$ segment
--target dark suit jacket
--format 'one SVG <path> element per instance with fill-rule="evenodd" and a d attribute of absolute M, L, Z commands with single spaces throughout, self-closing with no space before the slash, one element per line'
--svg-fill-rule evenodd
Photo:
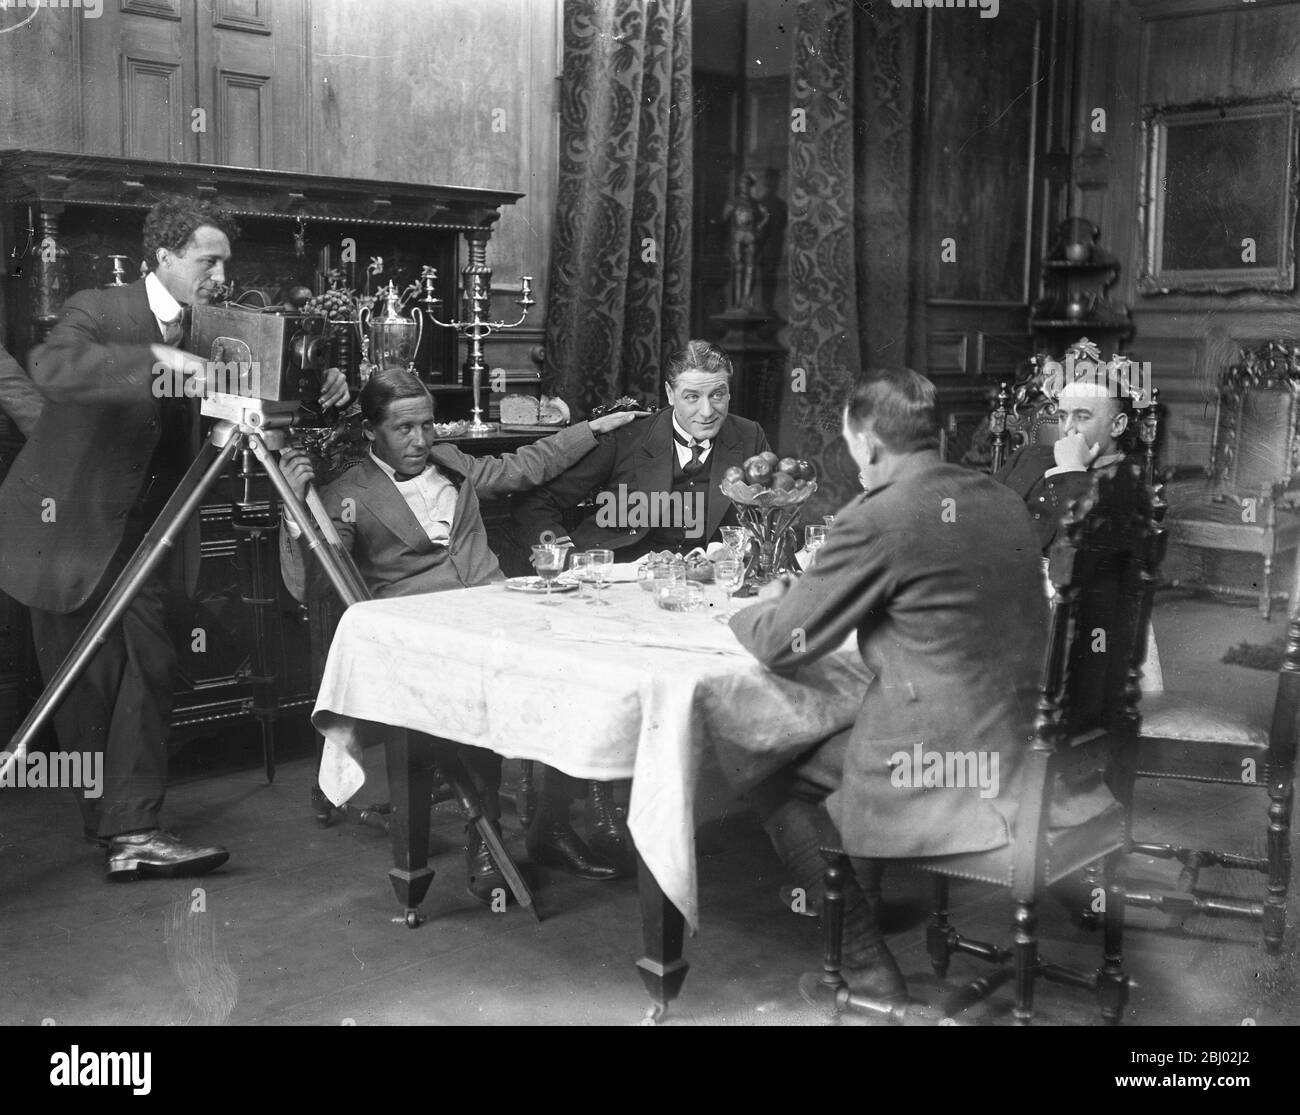
<path fill-rule="evenodd" d="M 1030 739 L 1046 633 L 1047 614 L 1037 540 L 1020 498 L 985 475 L 941 462 L 933 451 L 912 455 L 893 482 L 851 502 L 838 515 L 812 568 L 779 600 L 763 601 L 739 612 L 730 623 L 741 643 L 769 668 L 786 673 L 834 650 L 853 633 L 864 664 L 873 674 L 848 741 L 842 783 L 826 802 L 850 854 L 891 858 L 941 855 L 995 848 L 1006 844 L 1015 815 L 1018 766 Z M 899 751 L 911 757 L 918 743 L 925 753 L 986 752 L 998 754 L 998 795 L 981 798 L 979 787 L 896 785 L 893 773 Z M 1111 799 L 1105 795 L 1053 813 L 1058 823 L 1075 823 L 1104 809 Z"/>
<path fill-rule="evenodd" d="M 350 552 L 367 586 L 377 598 L 397 597 L 486 584 L 503 578 L 497 559 L 488 546 L 478 497 L 526 490 L 554 476 L 594 449 L 597 440 L 584 422 L 500 457 L 471 457 L 450 444 L 434 445 L 428 456 L 459 489 L 445 561 L 437 561 L 439 548 L 430 540 L 394 483 L 369 456 L 323 489 L 320 495 L 345 548 Z M 281 531 L 281 565 L 286 585 L 297 598 L 323 590 L 324 579 L 314 558 L 309 560 L 303 541 L 291 539 L 288 529 Z"/>
<path fill-rule="evenodd" d="M 575 506 L 596 489 L 609 490 L 617 497 L 620 485 L 626 485 L 629 494 L 670 491 L 675 455 L 671 409 L 666 409 L 651 417 L 635 421 L 598 440 L 597 448 L 562 475 L 518 502 L 514 514 L 521 543 L 532 545 L 547 530 L 558 538 L 570 533 L 563 523 L 563 512 Z M 721 524 L 735 520 L 734 508 L 718 489 L 725 470 L 769 448 L 764 432 L 758 424 L 730 413 L 721 425 L 709 458 L 709 487 L 708 512 L 700 544 L 713 540 Z M 571 533 L 577 551 L 595 548 L 621 549 L 638 543 L 650 532 L 650 527 L 627 528 L 599 526 L 593 513 Z"/>
<path fill-rule="evenodd" d="M 148 304 L 143 278 L 125 287 L 81 291 L 70 298 L 46 342 L 31 352 L 31 379 L 47 401 L 31 434 L 0 488 L 0 588 L 26 605 L 57 613 L 72 612 L 90 597 L 123 537 L 128 514 L 142 493 L 152 454 L 159 439 L 164 406 L 153 394 L 153 356 L 149 346 L 163 339 Z M 193 592 L 198 570 L 198 517 L 185 530 L 179 562 L 167 563 L 174 586 Z M 183 410 L 192 457 L 199 444 L 198 399 L 190 399 Z"/>
<path fill-rule="evenodd" d="M 1073 501 L 1086 495 L 1091 490 L 1093 471 L 1073 471 L 1046 476 L 1046 471 L 1056 465 L 1053 446 L 1029 444 L 1023 447 L 999 469 L 994 478 L 1018 494 L 1025 502 L 1035 526 L 1043 554 L 1049 550 L 1056 536 L 1061 520 Z"/>
<path fill-rule="evenodd" d="M 25 438 L 31 437 L 44 404 L 44 400 L 24 369 L 8 352 L 0 348 L 0 407 L 15 423 Z"/>

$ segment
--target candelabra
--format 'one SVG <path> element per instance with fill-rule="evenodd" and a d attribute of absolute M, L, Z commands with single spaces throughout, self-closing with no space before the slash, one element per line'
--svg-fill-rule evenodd
<path fill-rule="evenodd" d="M 521 276 L 521 297 L 514 302 L 523 309 L 517 322 L 490 321 L 489 293 L 491 273 L 482 262 L 466 267 L 462 273 L 462 320 L 440 321 L 433 309 L 441 300 L 435 295 L 436 269 L 425 266 L 422 274 L 423 290 L 420 305 L 435 324 L 456 330 L 470 342 L 470 366 L 473 396 L 472 419 L 468 429 L 470 433 L 490 432 L 496 428 L 493 424 L 484 422 L 480 399 L 483 375 L 486 370 L 483 355 L 483 341 L 493 333 L 515 328 L 522 324 L 535 301 L 531 296 L 531 276 Z"/>

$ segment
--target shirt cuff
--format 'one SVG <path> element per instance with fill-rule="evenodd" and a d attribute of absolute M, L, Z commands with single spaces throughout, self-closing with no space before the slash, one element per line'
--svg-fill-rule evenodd
<path fill-rule="evenodd" d="M 295 541 L 299 540 L 302 536 L 301 528 L 297 524 L 289 515 L 285 514 L 283 508 L 281 512 L 284 525 L 290 538 Z"/>

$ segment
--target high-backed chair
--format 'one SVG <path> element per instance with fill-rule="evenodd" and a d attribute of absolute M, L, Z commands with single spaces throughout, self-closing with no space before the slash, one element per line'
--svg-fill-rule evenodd
<path fill-rule="evenodd" d="M 1300 519 L 1293 490 L 1300 467 L 1300 342 L 1275 341 L 1243 348 L 1240 360 L 1228 368 L 1221 378 L 1210 457 L 1208 486 L 1187 501 L 1171 499 L 1170 541 L 1189 547 L 1259 554 L 1263 562 L 1258 605 L 1265 620 L 1271 617 L 1273 571 L 1277 557 L 1300 547 Z M 1209 584 L 1210 588 L 1227 593 L 1252 592 L 1230 584 Z"/>
<path fill-rule="evenodd" d="M 1268 794 L 1267 810 L 1260 817 L 1265 854 L 1205 850 L 1167 844 L 1134 843 L 1132 851 L 1183 863 L 1179 894 L 1128 891 L 1130 904 L 1181 913 L 1195 911 L 1261 921 L 1264 944 L 1270 952 L 1279 951 L 1286 928 L 1286 906 L 1291 874 L 1290 835 L 1300 699 L 1300 565 L 1298 561 L 1290 601 L 1285 652 L 1272 707 L 1230 711 L 1201 700 L 1201 695 L 1169 691 L 1149 699 L 1138 741 L 1136 777 L 1165 778 L 1220 784 Z M 1259 899 L 1247 901 L 1197 894 L 1200 869 L 1211 866 L 1251 870 L 1266 876 L 1266 891 Z"/>
<path fill-rule="evenodd" d="M 1033 1016 L 1036 981 L 1040 978 L 1095 990 L 1105 1022 L 1121 1022 L 1129 985 L 1122 968 L 1124 890 L 1115 874 L 1129 844 L 1135 741 L 1140 722 L 1137 672 L 1144 653 L 1155 573 L 1163 554 L 1162 507 L 1154 502 L 1136 466 L 1094 479 L 1091 495 L 1071 509 L 1049 557 L 1049 574 L 1054 591 L 1033 742 L 1021 759 L 1022 782 L 1011 843 L 993 851 L 889 862 L 934 874 L 934 909 L 926 940 L 934 972 L 945 979 L 953 953 L 965 953 L 999 965 L 994 972 L 950 996 L 941 1009 L 949 1016 L 1015 978 L 1015 1022 L 1027 1025 Z M 1039 957 L 1036 905 L 1045 888 L 1100 860 L 1106 896 L 1102 966 L 1090 973 L 1068 969 Z M 919 1009 L 851 995 L 841 976 L 842 885 L 850 860 L 840 849 L 827 849 L 824 902 L 825 958 L 820 978 L 804 977 L 804 989 L 823 1002 L 903 1021 Z M 1014 903 L 1011 947 L 968 939 L 948 923 L 949 878 L 973 880 L 1010 890 Z M 1051 805 L 1060 788 L 1103 776 L 1117 802 L 1095 819 L 1072 828 L 1052 828 Z"/>

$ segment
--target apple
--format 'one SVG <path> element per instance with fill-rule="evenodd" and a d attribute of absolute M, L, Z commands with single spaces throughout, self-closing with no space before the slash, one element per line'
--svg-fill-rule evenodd
<path fill-rule="evenodd" d="M 745 473 L 743 468 L 739 466 L 731 466 L 725 470 L 722 478 L 724 483 L 733 484 L 745 481 Z"/>
<path fill-rule="evenodd" d="M 295 309 L 301 309 L 313 296 L 312 290 L 308 287 L 302 285 L 298 285 L 290 289 L 287 296 L 287 300 Z"/>
<path fill-rule="evenodd" d="M 777 471 L 781 472 L 796 478 L 798 475 L 797 471 L 798 464 L 797 460 L 791 457 L 785 457 L 780 460 L 776 467 Z"/>
<path fill-rule="evenodd" d="M 777 455 L 769 450 L 758 455 L 768 463 L 770 470 L 775 470 L 779 463 L 779 459 Z"/>
<path fill-rule="evenodd" d="M 744 473 L 745 478 L 748 483 L 760 485 L 765 487 L 769 484 L 772 473 L 772 468 L 766 460 L 760 457 L 755 457 L 746 462 Z"/>
<path fill-rule="evenodd" d="M 772 475 L 771 480 L 771 486 L 774 491 L 787 491 L 792 490 L 796 487 L 796 482 L 788 473 L 779 471 Z"/>
<path fill-rule="evenodd" d="M 816 473 L 814 468 L 810 462 L 804 459 L 800 459 L 795 462 L 795 468 L 790 473 L 797 479 L 808 481 L 815 479 Z"/>

